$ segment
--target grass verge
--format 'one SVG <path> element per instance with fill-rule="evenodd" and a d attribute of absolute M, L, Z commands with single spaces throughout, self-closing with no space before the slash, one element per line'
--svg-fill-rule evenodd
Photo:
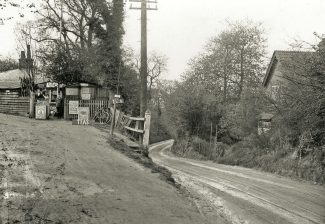
<path fill-rule="evenodd" d="M 144 148 L 140 148 L 136 150 L 131 148 L 126 145 L 122 139 L 118 139 L 118 138 L 114 136 L 108 138 L 108 142 L 115 150 L 119 151 L 128 157 L 147 168 L 151 169 L 152 174 L 153 173 L 159 173 L 159 178 L 164 181 L 176 187 L 176 188 L 180 188 L 179 184 L 174 181 L 176 180 L 172 177 L 172 173 L 167 169 L 154 163 L 150 157 L 148 157 L 148 153 L 146 149 Z"/>

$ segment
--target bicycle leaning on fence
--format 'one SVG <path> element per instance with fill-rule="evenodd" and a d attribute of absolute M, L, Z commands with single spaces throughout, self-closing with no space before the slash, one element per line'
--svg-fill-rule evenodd
<path fill-rule="evenodd" d="M 109 124 L 112 118 L 112 116 L 111 111 L 109 107 L 97 107 L 96 112 L 95 110 L 93 117 L 92 115 L 92 120 L 96 121 L 94 122 L 99 122 L 101 124 Z"/>

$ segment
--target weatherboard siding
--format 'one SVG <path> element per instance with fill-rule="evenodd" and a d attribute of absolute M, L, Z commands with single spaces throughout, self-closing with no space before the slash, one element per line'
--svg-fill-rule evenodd
<path fill-rule="evenodd" d="M 20 97 L 16 98 L 4 96 L 0 96 L 0 113 L 13 114 L 23 115 L 27 116 L 29 112 L 30 98 L 28 97 Z"/>

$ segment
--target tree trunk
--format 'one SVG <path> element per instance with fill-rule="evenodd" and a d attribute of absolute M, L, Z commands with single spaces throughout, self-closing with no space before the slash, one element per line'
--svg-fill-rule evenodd
<path fill-rule="evenodd" d="M 224 62 L 224 75 L 223 79 L 224 77 L 223 84 L 223 101 L 226 102 L 227 100 L 227 91 L 228 85 L 227 81 L 228 77 L 228 60 L 229 52 L 227 48 L 226 50 L 226 54 Z"/>
<path fill-rule="evenodd" d="M 244 71 L 244 49 L 241 49 L 240 56 L 240 78 L 239 91 L 238 98 L 240 98 L 243 90 L 244 80 L 244 74 L 245 76 Z"/>

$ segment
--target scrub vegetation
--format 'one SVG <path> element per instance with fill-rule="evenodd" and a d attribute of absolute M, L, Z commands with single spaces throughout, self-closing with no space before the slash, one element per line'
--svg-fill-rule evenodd
<path fill-rule="evenodd" d="M 307 56 L 293 58 L 293 63 L 285 64 L 285 71 L 283 76 L 287 83 L 286 88 L 282 89 L 277 101 L 267 93 L 262 84 L 266 69 L 265 50 L 266 41 L 263 29 L 260 25 L 247 21 L 229 23 L 229 28 L 210 40 L 201 54 L 191 60 L 188 69 L 184 74 L 181 82 L 165 82 L 160 85 L 161 109 L 160 123 L 172 138 L 176 140 L 172 150 L 176 155 L 193 158 L 214 160 L 219 163 L 249 167 L 283 175 L 320 183 L 325 183 L 325 109 L 325 51 L 321 42 L 316 45 L 311 45 Z M 271 130 L 258 135 L 258 125 L 260 114 L 265 111 L 272 111 L 273 115 Z"/>

